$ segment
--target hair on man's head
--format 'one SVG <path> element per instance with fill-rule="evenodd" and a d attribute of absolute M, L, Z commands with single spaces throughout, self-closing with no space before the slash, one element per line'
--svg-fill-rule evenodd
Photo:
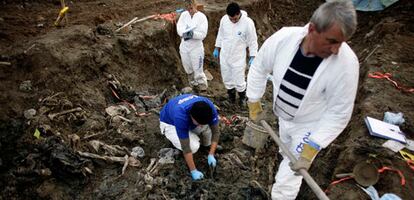
<path fill-rule="evenodd" d="M 238 4 L 234 2 L 231 3 L 227 6 L 226 11 L 227 15 L 231 16 L 229 17 L 234 17 L 236 15 L 240 13 L 240 8 Z"/>
<path fill-rule="evenodd" d="M 202 125 L 203 125 L 207 124 L 211 122 L 213 118 L 213 111 L 212 109 L 207 102 L 201 101 L 197 101 L 199 102 L 195 102 L 190 110 L 190 114 L 192 118 L 193 117 L 196 122 Z"/>

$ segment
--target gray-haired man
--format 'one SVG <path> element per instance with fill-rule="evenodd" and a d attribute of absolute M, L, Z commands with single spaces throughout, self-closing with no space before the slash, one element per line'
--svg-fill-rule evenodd
<path fill-rule="evenodd" d="M 293 165 L 289 166 L 290 160 L 281 152 L 284 158 L 279 167 L 272 190 L 272 199 L 295 199 L 299 191 L 303 176 L 295 175 L 295 171 L 302 168 L 308 169 L 319 151 L 329 145 L 346 127 L 351 117 L 358 84 L 359 70 L 359 63 L 355 54 L 345 41 L 350 38 L 355 31 L 357 23 L 355 9 L 351 1 L 331 1 L 321 5 L 314 13 L 309 23 L 304 27 L 284 27 L 267 39 L 261 48 L 249 72 L 247 82 L 247 93 L 250 118 L 256 120 L 262 111 L 260 100 L 266 89 L 266 78 L 269 73 L 273 73 L 274 100 L 273 109 L 279 120 L 279 133 L 282 141 L 299 160 Z"/>

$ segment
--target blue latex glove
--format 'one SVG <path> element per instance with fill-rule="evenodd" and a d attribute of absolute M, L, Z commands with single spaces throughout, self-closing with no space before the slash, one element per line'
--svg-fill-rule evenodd
<path fill-rule="evenodd" d="M 250 56 L 250 58 L 248 64 L 250 67 L 255 57 L 254 56 Z"/>
<path fill-rule="evenodd" d="M 189 31 L 185 33 L 184 32 L 183 37 L 185 41 L 193 38 L 193 31 Z"/>
<path fill-rule="evenodd" d="M 204 176 L 202 172 L 201 172 L 196 169 L 195 169 L 191 171 L 191 175 L 193 180 L 199 180 L 203 179 Z"/>
<path fill-rule="evenodd" d="M 213 56 L 214 58 L 218 58 L 219 57 L 219 53 L 218 48 L 215 48 L 213 52 Z"/>
<path fill-rule="evenodd" d="M 214 156 L 210 154 L 208 156 L 208 165 L 214 167 L 216 167 L 216 164 L 217 162 Z"/>

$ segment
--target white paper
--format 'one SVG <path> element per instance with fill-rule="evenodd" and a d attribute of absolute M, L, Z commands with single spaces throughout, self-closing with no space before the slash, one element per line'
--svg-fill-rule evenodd
<path fill-rule="evenodd" d="M 396 140 L 400 142 L 406 143 L 406 140 L 404 134 L 403 134 L 398 126 L 384 122 L 380 120 L 369 117 L 366 118 L 371 129 L 371 135 L 382 137 L 388 139 Z"/>
<path fill-rule="evenodd" d="M 414 140 L 406 139 L 407 143 L 405 147 L 410 150 L 413 151 L 414 151 Z"/>
<path fill-rule="evenodd" d="M 404 148 L 405 146 L 405 145 L 399 142 L 392 140 L 387 140 L 386 142 L 382 144 L 382 146 L 391 150 L 397 153 L 398 152 Z"/>

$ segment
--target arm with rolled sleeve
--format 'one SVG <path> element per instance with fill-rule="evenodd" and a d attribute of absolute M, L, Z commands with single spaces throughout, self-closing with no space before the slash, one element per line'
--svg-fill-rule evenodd
<path fill-rule="evenodd" d="M 188 121 L 188 117 L 184 109 L 182 108 L 177 108 L 175 111 L 174 124 L 176 129 L 177 135 L 178 136 L 186 163 L 190 170 L 191 171 L 196 169 L 195 163 L 194 163 L 192 151 L 190 145 L 189 132 Z"/>
<path fill-rule="evenodd" d="M 346 127 L 351 117 L 353 111 L 354 103 L 357 91 L 359 74 L 359 64 L 357 58 L 353 53 L 352 57 L 348 58 L 351 61 L 344 64 L 343 68 L 348 68 L 349 70 L 340 72 L 342 73 L 337 75 L 339 76 L 336 80 L 336 85 L 330 89 L 331 94 L 328 97 L 328 104 L 326 113 L 322 117 L 319 123 L 318 129 L 310 136 L 310 140 L 317 144 L 322 148 L 326 148 Z"/>
<path fill-rule="evenodd" d="M 182 152 L 183 150 L 183 155 L 185 159 L 187 165 L 190 171 L 196 170 L 196 167 L 193 158 L 193 154 L 191 150 L 190 143 L 189 134 L 189 130 L 181 129 L 177 127 L 176 128 L 176 129 L 179 139 L 181 146 Z"/>
<path fill-rule="evenodd" d="M 253 21 L 249 18 L 248 28 L 247 35 L 247 39 L 249 52 L 249 56 L 251 57 L 255 57 L 257 54 L 258 49 L 257 36 L 255 25 Z"/>
<path fill-rule="evenodd" d="M 208 30 L 208 21 L 205 15 L 200 12 L 197 19 L 197 27 L 194 29 L 193 34 L 193 39 L 197 39 L 202 40 L 206 37 Z"/>
<path fill-rule="evenodd" d="M 210 128 L 212 132 L 211 147 L 210 145 L 209 155 L 214 155 L 217 147 L 220 135 L 219 127 L 218 123 L 215 125 L 210 125 Z"/>
<path fill-rule="evenodd" d="M 176 128 L 176 132 L 177 130 L 178 137 L 180 141 L 181 147 L 184 154 L 186 153 L 190 153 L 192 152 L 191 149 L 189 139 L 189 130 L 187 129 L 181 129 L 177 127 Z"/>

